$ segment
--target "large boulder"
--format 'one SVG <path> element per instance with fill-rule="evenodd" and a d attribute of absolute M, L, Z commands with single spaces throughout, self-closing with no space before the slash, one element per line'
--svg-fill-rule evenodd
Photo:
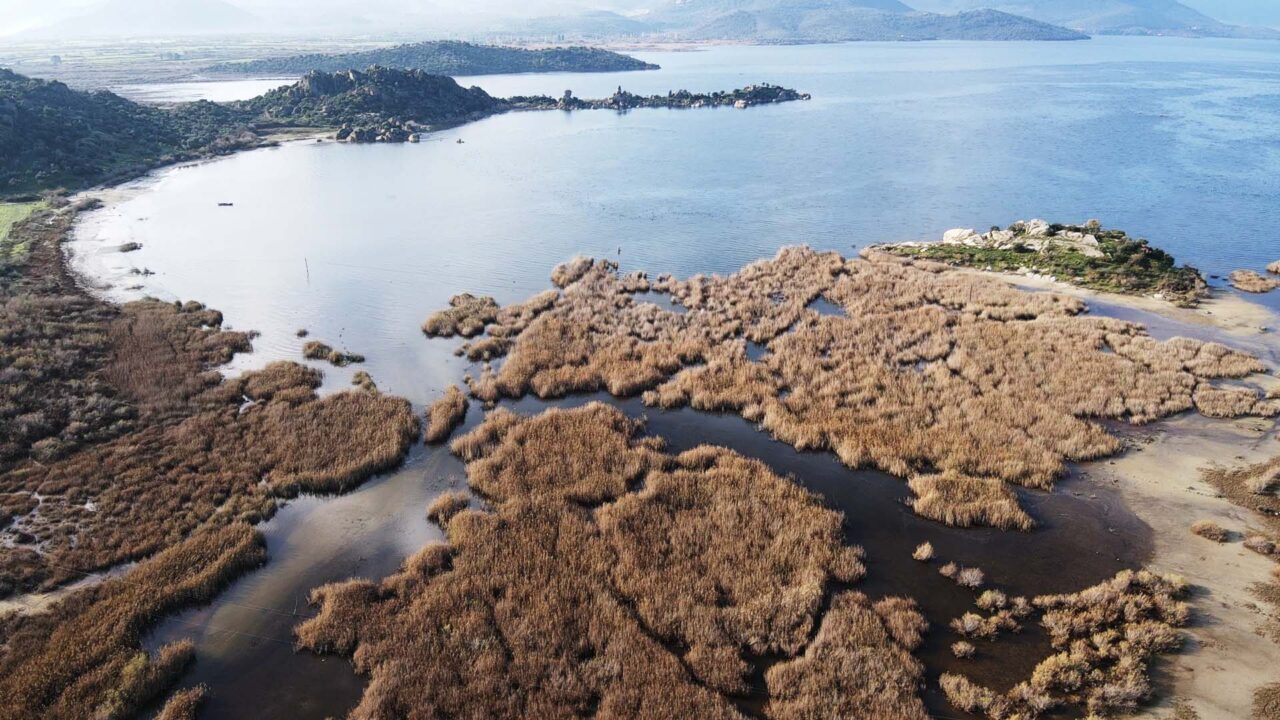
<path fill-rule="evenodd" d="M 981 238 L 975 229 L 966 229 L 958 228 L 949 230 L 945 232 L 942 240 L 943 244 L 962 245 L 976 245 Z"/>

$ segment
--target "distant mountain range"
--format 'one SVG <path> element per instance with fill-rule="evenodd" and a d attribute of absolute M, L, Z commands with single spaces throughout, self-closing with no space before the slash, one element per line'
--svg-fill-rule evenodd
<path fill-rule="evenodd" d="M 992 8 L 1067 27 L 1091 34 L 1122 35 L 1165 35 L 1200 37 L 1279 38 L 1280 31 L 1266 28 L 1231 25 L 1218 21 L 1176 0 L 915 0 L 918 7 L 940 12 L 956 12 L 982 8 Z"/>
<path fill-rule="evenodd" d="M 529 0 L 528 7 L 487 2 L 447 4 L 443 2 L 368 0 L 350 6 L 337 0 L 254 0 L 255 15 L 236 5 L 244 0 L 99 0 L 83 7 L 42 10 L 40 0 L 19 0 L 11 28 L 30 26 L 30 15 L 44 13 L 46 25 L 21 35 L 36 38 L 179 36 L 257 33 L 306 35 L 378 34 L 400 37 L 417 33 L 435 36 L 594 41 L 622 38 L 747 41 L 751 42 L 822 42 L 856 40 L 1078 40 L 1086 34 L 1160 35 L 1260 38 L 1280 38 L 1280 30 L 1227 24 L 1205 14 L 1219 7 L 1235 16 L 1280 21 L 1280 10 L 1241 10 L 1244 0 L 1192 0 L 1199 10 L 1177 0 L 839 0 Z M 1261 5 L 1279 0 L 1255 0 Z"/>
<path fill-rule="evenodd" d="M 778 42 L 827 42 L 865 40 L 922 40 L 945 39 L 978 40 L 1078 40 L 1087 38 L 1083 33 L 988 8 L 948 15 L 918 11 L 897 0 L 674 0 L 645 16 L 646 20 L 683 38 L 698 40 L 732 40 Z"/>
<path fill-rule="evenodd" d="M 655 69 L 659 67 L 628 56 L 601 49 L 582 47 L 551 48 L 534 50 L 508 47 L 479 45 L 455 41 L 432 41 L 351 53 L 333 54 L 309 54 L 217 64 L 205 70 L 211 74 L 300 75 L 316 70 L 330 72 L 379 66 L 402 69 L 413 69 L 441 75 L 474 75 L 543 72 L 611 72 Z"/>

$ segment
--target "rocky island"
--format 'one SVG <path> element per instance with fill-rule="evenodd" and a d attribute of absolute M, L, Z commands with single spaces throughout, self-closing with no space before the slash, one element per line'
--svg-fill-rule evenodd
<path fill-rule="evenodd" d="M 987 234 L 971 229 L 954 229 L 946 232 L 940 242 L 907 242 L 880 246 L 876 249 L 900 256 L 937 261 L 954 266 L 1002 272 L 1033 273 L 1094 290 L 1134 295 L 1151 295 L 1181 306 L 1195 306 L 1207 293 L 1208 285 L 1194 267 L 1179 266 L 1170 254 L 1149 244 L 1147 240 L 1131 238 L 1123 230 L 1105 229 L 1094 219 L 1083 225 L 1061 225 L 1037 219 L 1017 222 L 1004 229 L 993 227 Z"/>

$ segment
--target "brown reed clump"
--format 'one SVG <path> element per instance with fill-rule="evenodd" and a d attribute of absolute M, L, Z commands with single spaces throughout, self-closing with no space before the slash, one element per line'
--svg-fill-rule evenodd
<path fill-rule="evenodd" d="M 172 694 L 165 703 L 159 715 L 156 716 L 156 720 L 196 720 L 198 711 L 206 696 L 208 691 L 206 686 L 201 685 L 178 691 Z"/>
<path fill-rule="evenodd" d="M 917 514 L 953 526 L 965 527 L 984 525 L 1005 529 L 1031 530 L 1035 523 L 1019 506 L 1016 496 L 1006 483 L 996 478 L 969 477 L 949 470 L 942 474 L 913 476 L 909 481 L 909 487 L 918 496 L 910 503 Z"/>
<path fill-rule="evenodd" d="M 953 619 L 949 625 L 953 631 L 965 638 L 994 640 L 1002 631 L 1018 632 L 1021 630 L 1021 626 L 1014 618 L 1011 612 L 1006 610 L 1000 610 L 986 617 L 972 612 L 968 612 L 957 618 Z"/>
<path fill-rule="evenodd" d="M 1032 719 L 1062 707 L 1099 716 L 1132 711 L 1151 694 L 1148 666 L 1151 657 L 1172 651 L 1182 643 L 1178 628 L 1188 623 L 1190 607 L 1180 599 L 1186 592 L 1186 583 L 1179 578 L 1142 571 L 1123 571 L 1112 579 L 1077 593 L 1036 597 L 1033 604 L 1041 611 L 1041 623 L 1047 630 L 1056 653 L 1040 663 L 1029 678 L 1003 694 L 981 687 L 959 674 L 946 672 L 939 681 L 953 707 L 995 719 L 1016 717 Z"/>
<path fill-rule="evenodd" d="M 324 360 L 337 367 L 344 367 L 350 364 L 364 362 L 365 357 L 357 353 L 336 350 L 330 346 L 320 341 L 308 341 L 303 348 L 303 354 L 306 359 L 313 359 Z"/>
<path fill-rule="evenodd" d="M 427 410 L 427 425 L 425 433 L 425 442 L 433 444 L 443 442 L 464 421 L 469 403 L 462 391 L 457 385 L 450 385 L 446 390 L 444 395 L 433 403 Z"/>
<path fill-rule="evenodd" d="M 1263 275 L 1251 270 L 1236 270 L 1231 273 L 1228 278 L 1232 286 L 1241 291 L 1251 293 L 1266 293 L 1280 287 L 1280 281 Z M 1267 268 L 1271 272 L 1271 265 Z"/>
<path fill-rule="evenodd" d="M 1202 470 L 1202 477 L 1235 504 L 1255 511 L 1272 533 L 1280 533 L 1280 495 L 1273 491 L 1280 486 L 1280 455 L 1269 460 L 1255 464 L 1235 467 L 1215 466 Z"/>
<path fill-rule="evenodd" d="M 1253 697 L 1252 720 L 1269 720 L 1280 716 L 1280 683 L 1273 683 L 1257 689 Z"/>
<path fill-rule="evenodd" d="M 1277 546 L 1276 542 L 1266 536 L 1255 534 L 1250 534 L 1243 542 L 1244 547 L 1256 553 L 1266 556 L 1277 554 Z"/>
<path fill-rule="evenodd" d="M 1192 533 L 1206 539 L 1219 543 L 1226 543 L 1230 537 L 1230 533 L 1215 522 L 1208 520 L 1199 520 L 1191 525 L 1190 530 Z"/>
<path fill-rule="evenodd" d="M 1203 415 L 1214 418 L 1232 418 L 1244 416 L 1273 417 L 1280 414 L 1280 402 L 1272 398 L 1260 399 L 1253 390 L 1245 388 L 1221 388 L 1202 384 L 1192 396 L 1197 410 Z"/>
<path fill-rule="evenodd" d="M 1048 489 L 1069 463 L 1117 453 L 1121 444 L 1096 421 L 1110 418 L 1141 424 L 1196 408 L 1213 416 L 1272 415 L 1280 409 L 1253 390 L 1214 387 L 1210 382 L 1266 371 L 1257 359 L 1220 345 L 1182 338 L 1157 342 L 1135 323 L 1083 316 L 1084 302 L 1061 294 L 1024 292 L 996 280 L 871 250 L 854 260 L 793 246 L 728 276 L 697 276 L 681 281 L 665 276 L 653 281 L 636 274 L 620 276 L 613 262 L 580 260 L 556 270 L 560 294 L 538 302 L 538 313 L 515 312 L 491 326 L 491 336 L 510 342 L 485 347 L 485 354 L 506 353 L 504 362 L 468 383 L 472 395 L 486 402 L 532 393 L 545 398 L 604 389 L 617 396 L 643 395 L 646 404 L 739 413 L 797 449 L 829 450 L 851 467 L 873 467 L 904 477 L 974 478 L 969 483 L 921 481 L 935 492 L 915 507 L 944 522 L 1031 527 L 1012 495 L 997 491 L 1001 482 Z M 666 291 L 685 312 L 672 312 L 636 297 L 639 288 Z M 808 306 L 818 297 L 840 306 L 842 315 L 822 314 Z M 747 357 L 746 341 L 765 345 L 768 351 L 758 362 Z"/>
<path fill-rule="evenodd" d="M 553 268 L 551 279 L 556 286 L 563 288 L 575 282 L 588 272 L 593 266 L 594 260 L 587 257 L 578 256 L 567 262 Z"/>
<path fill-rule="evenodd" d="M 133 655 L 121 669 L 116 685 L 108 690 L 97 710 L 97 716 L 110 718 L 127 717 L 134 715 L 145 705 L 173 684 L 194 659 L 194 644 L 188 639 L 162 646 L 153 656 L 141 651 Z"/>
<path fill-rule="evenodd" d="M 781 719 L 829 717 L 873 717 L 923 720 L 928 717 L 918 695 L 924 667 L 909 652 L 919 643 L 907 644 L 886 628 L 862 593 L 846 592 L 835 597 L 817 635 L 802 656 L 775 665 L 765 674 L 770 697 L 764 713 L 767 717 Z M 912 605 L 906 612 L 919 622 L 924 622 Z"/>
<path fill-rule="evenodd" d="M 486 296 L 477 297 L 466 292 L 450 298 L 450 309 L 440 311 L 430 316 L 422 325 L 422 330 L 428 337 L 450 337 L 456 335 L 469 338 L 478 335 L 484 331 L 486 325 L 497 319 L 499 306 L 493 297 Z"/>
<path fill-rule="evenodd" d="M 913 552 L 912 557 L 916 560 L 922 562 L 927 562 L 933 559 L 935 555 L 934 547 L 930 542 L 926 542 L 917 546 Z"/>
<path fill-rule="evenodd" d="M 464 492 L 458 491 L 448 491 L 435 498 L 429 506 L 427 512 L 427 518 L 445 527 L 453 517 L 467 508 L 470 503 L 470 496 Z"/>
<path fill-rule="evenodd" d="M 320 614 L 298 627 L 299 643 L 315 650 L 349 653 L 371 684 L 351 716 L 564 717 L 571 715 L 742 718 L 731 696 L 746 692 L 756 659 L 763 654 L 789 657 L 766 674 L 769 717 L 806 717 L 815 708 L 837 705 L 845 716 L 925 717 L 917 693 L 923 668 L 910 655 L 926 625 L 912 603 L 898 598 L 872 603 L 856 592 L 837 595 L 823 617 L 824 599 L 831 581 L 853 582 L 863 575 L 860 550 L 842 545 L 841 518 L 811 494 L 770 472 L 764 465 L 719 448 L 700 447 L 675 456 L 661 452 L 658 440 L 640 437 L 641 425 L 610 406 L 596 404 L 524 418 L 500 409 L 451 447 L 467 463 L 470 487 L 492 503 L 492 510 L 462 510 L 444 522 L 449 545 L 430 545 L 380 585 L 358 580 L 317 589 Z"/>
<path fill-rule="evenodd" d="M 953 655 L 959 659 L 967 659 L 973 657 L 976 653 L 976 648 L 973 644 L 966 641 L 957 641 L 950 646 Z"/>
<path fill-rule="evenodd" d="M 5 643 L 0 652 L 0 720 L 27 720 L 34 717 L 73 720 L 101 716 L 128 716 L 170 685 L 192 654 L 189 643 L 167 646 L 152 656 L 139 651 L 139 637 L 157 618 L 187 605 L 206 601 L 231 579 L 266 560 L 262 537 L 246 524 L 234 524 L 199 533 L 145 561 L 123 577 L 106 581 L 57 603 L 48 613 L 8 617 L 4 624 Z"/>

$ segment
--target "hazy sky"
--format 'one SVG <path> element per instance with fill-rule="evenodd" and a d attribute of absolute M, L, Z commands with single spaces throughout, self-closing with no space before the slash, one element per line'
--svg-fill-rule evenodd
<path fill-rule="evenodd" d="M 354 4 L 348 0 L 226 0 L 269 21 L 284 21 L 300 16 L 313 18 L 340 17 L 355 10 L 366 17 L 437 17 L 494 16 L 525 17 L 559 14 L 584 9 L 608 9 L 626 12 L 659 5 L 664 0 L 360 0 Z M 0 0 L 0 18 L 4 18 L 4 27 L 0 27 L 0 36 L 74 16 L 86 8 L 106 2 L 160 2 L 180 5 L 196 0 Z M 1223 21 L 1280 27 L 1280 0 L 1183 0 L 1186 4 Z"/>

